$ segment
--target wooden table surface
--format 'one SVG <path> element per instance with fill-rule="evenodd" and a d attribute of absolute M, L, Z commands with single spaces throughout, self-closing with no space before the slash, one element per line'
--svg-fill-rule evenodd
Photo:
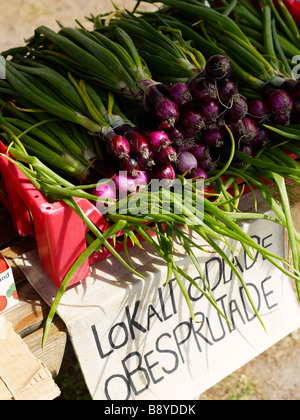
<path fill-rule="evenodd" d="M 47 342 L 43 350 L 41 346 L 43 334 L 43 327 L 50 309 L 48 306 L 32 287 L 20 269 L 14 264 L 13 259 L 37 247 L 34 239 L 30 237 L 20 238 L 14 229 L 10 215 L 0 202 L 0 249 L 8 261 L 12 268 L 19 298 L 20 305 L 16 308 L 4 315 L 12 325 L 14 329 L 21 337 L 35 357 L 42 361 L 50 371 L 54 377 L 58 375 L 62 362 L 66 346 L 67 338 L 67 332 L 66 327 L 62 320 L 57 316 L 55 316 Z"/>

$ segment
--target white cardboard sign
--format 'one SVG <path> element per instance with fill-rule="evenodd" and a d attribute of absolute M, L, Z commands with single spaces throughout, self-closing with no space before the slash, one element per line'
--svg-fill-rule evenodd
<path fill-rule="evenodd" d="M 138 271 L 147 277 L 148 281 L 138 279 L 111 258 L 92 267 L 92 275 L 77 286 L 67 291 L 57 312 L 65 322 L 92 397 L 96 400 L 191 400 L 270 347 L 300 326 L 300 310 L 288 278 L 259 255 L 255 263 L 243 252 L 236 251 L 233 258 L 242 274 L 265 326 L 266 332 L 252 310 L 241 284 L 217 254 L 209 254 L 197 251 L 197 256 L 204 269 L 220 308 L 231 323 L 231 327 L 197 290 L 185 283 L 194 305 L 197 322 L 192 321 L 190 313 L 179 287 L 173 278 L 165 288 L 166 267 L 162 261 L 146 247 L 146 251 L 133 249 L 131 254 Z M 284 256 L 284 232 L 280 225 L 258 220 L 244 224 L 243 229 L 263 246 L 278 255 Z M 45 300 L 50 304 L 57 291 L 41 268 L 36 253 L 31 252 L 17 262 L 25 272 L 29 280 Z M 178 262 L 194 279 L 198 277 L 196 270 L 185 257 L 178 257 Z"/>

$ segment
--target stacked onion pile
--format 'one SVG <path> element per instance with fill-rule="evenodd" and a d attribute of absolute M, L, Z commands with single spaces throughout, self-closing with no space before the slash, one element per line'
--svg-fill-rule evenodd
<path fill-rule="evenodd" d="M 216 55 L 207 60 L 205 71 L 196 75 L 189 83 L 163 84 L 150 84 L 145 100 L 148 111 L 155 121 L 157 131 L 145 131 L 131 124 L 124 122 L 105 134 L 106 151 L 111 158 L 110 167 L 105 169 L 107 174 L 113 177 L 119 191 L 132 193 L 142 187 L 146 187 L 151 179 L 173 181 L 178 173 L 189 178 L 208 178 L 208 172 L 216 169 L 222 152 L 222 145 L 230 142 L 227 126 L 234 136 L 237 149 L 250 156 L 269 143 L 269 131 L 263 125 L 270 122 L 282 125 L 289 125 L 292 116 L 296 115 L 298 103 L 288 92 L 294 89 L 287 83 L 283 86 L 287 89 L 273 87 L 271 83 L 267 84 L 263 91 L 265 98 L 248 101 L 239 93 L 235 84 L 231 79 L 232 67 L 230 60 L 223 55 Z M 118 172 L 120 168 L 129 174 L 123 178 Z M 160 119 L 156 116 L 159 103 Z M 294 95 L 298 95 L 295 88 Z M 114 165 L 114 171 L 110 170 Z"/>
<path fill-rule="evenodd" d="M 230 78 L 232 71 L 232 66 L 230 60 L 224 56 L 214 55 L 207 61 L 205 71 L 197 75 L 187 83 L 177 83 L 173 85 L 160 84 L 154 87 L 162 94 L 169 97 L 178 106 L 178 115 L 171 125 L 165 128 L 164 132 L 160 131 L 144 134 L 149 144 L 152 165 L 150 173 L 150 178 L 161 179 L 174 179 L 177 172 L 191 178 L 199 178 L 208 179 L 207 172 L 216 169 L 222 145 L 228 140 L 228 131 L 224 125 L 228 125 L 236 136 L 238 148 L 242 150 L 249 146 L 249 141 L 255 140 L 255 144 L 260 147 L 261 137 L 265 141 L 267 137 L 266 130 L 262 128 L 260 132 L 255 121 L 247 116 L 248 112 L 248 105 L 243 96 L 238 93 L 236 86 Z M 151 111 L 151 101 L 147 106 Z"/>
<path fill-rule="evenodd" d="M 177 83 L 172 85 L 160 84 L 152 85 L 147 93 L 146 103 L 148 110 L 157 116 L 154 104 L 160 102 L 161 119 L 157 124 L 157 131 L 143 132 L 129 124 L 121 125 L 114 130 L 119 134 L 110 141 L 107 149 L 110 155 L 118 159 L 120 169 L 127 170 L 129 176 L 134 179 L 143 177 L 144 183 L 150 179 L 161 179 L 174 180 L 177 173 L 182 174 L 189 178 L 208 178 L 207 172 L 215 170 L 224 142 L 228 142 L 228 134 L 227 125 L 234 136 L 237 149 L 251 156 L 259 149 L 265 146 L 269 141 L 268 131 L 263 124 L 270 119 L 280 124 L 287 123 L 292 109 L 292 99 L 286 91 L 278 89 L 268 90 L 268 101 L 257 99 L 249 102 L 239 93 L 235 84 L 230 78 L 232 73 L 232 66 L 229 59 L 221 55 L 216 55 L 207 60 L 205 71 L 197 75 L 187 83 Z M 172 120 L 166 116 L 170 114 L 170 104 L 172 104 Z"/>

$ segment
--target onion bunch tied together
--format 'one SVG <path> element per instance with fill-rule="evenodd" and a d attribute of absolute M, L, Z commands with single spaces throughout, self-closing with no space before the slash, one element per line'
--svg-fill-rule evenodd
<path fill-rule="evenodd" d="M 122 95 L 127 98 L 134 99 L 145 105 L 145 109 L 151 112 L 153 116 L 157 121 L 159 130 L 174 126 L 178 118 L 178 108 L 175 102 L 171 100 L 158 90 L 156 81 L 152 79 L 151 74 L 138 53 L 133 42 L 125 31 L 121 28 L 114 28 L 113 36 L 119 41 L 114 40 L 98 31 L 90 32 L 83 28 L 77 29 L 62 27 L 60 33 L 56 33 L 48 28 L 43 26 L 36 29 L 36 35 L 27 46 L 35 57 L 42 57 L 45 61 L 57 62 L 49 51 L 50 47 L 60 52 L 59 66 L 72 69 L 74 74 L 89 75 L 98 85 Z M 182 51 L 169 41 L 168 47 L 175 58 L 186 74 L 193 75 L 197 71 Z M 3 54 L 9 56 L 11 50 Z M 70 64 L 71 57 L 73 65 Z"/>
<path fill-rule="evenodd" d="M 159 91 L 171 100 L 175 102 L 178 108 L 178 119 L 172 127 L 164 127 L 165 133 L 153 146 L 160 167 L 153 170 L 152 175 L 159 178 L 167 173 L 172 177 L 175 173 L 165 159 L 170 160 L 171 155 L 175 159 L 177 151 L 177 162 L 174 166 L 177 173 L 184 174 L 190 178 L 208 178 L 207 173 L 217 167 L 218 161 L 223 143 L 229 141 L 228 134 L 225 124 L 231 124 L 244 119 L 248 111 L 248 106 L 244 97 L 238 93 L 237 87 L 230 78 L 232 73 L 232 64 L 228 58 L 220 54 L 204 59 L 202 53 L 183 39 L 178 30 L 174 29 L 169 25 L 155 29 L 150 23 L 127 12 L 121 12 L 119 18 L 112 19 L 109 26 L 105 26 L 105 19 L 100 15 L 92 19 L 98 32 L 102 34 L 113 34 L 116 27 L 126 31 L 133 41 L 139 53 L 146 61 L 149 68 L 159 83 L 155 87 L 155 92 Z M 170 56 L 165 57 L 165 51 L 161 51 L 165 44 L 174 45 L 192 56 L 194 63 L 198 63 L 197 68 L 193 76 L 182 69 L 178 70 L 178 62 Z M 244 120 L 244 131 L 248 130 L 243 136 L 243 140 L 255 137 L 258 132 L 249 134 L 249 124 Z M 169 75 L 165 74 L 163 63 L 158 62 L 167 58 L 172 62 L 173 66 L 168 69 Z M 238 149 L 245 146 L 238 137 L 237 142 Z M 159 19 L 160 23 L 164 23 L 164 19 Z M 257 146 L 261 143 L 256 139 Z"/>

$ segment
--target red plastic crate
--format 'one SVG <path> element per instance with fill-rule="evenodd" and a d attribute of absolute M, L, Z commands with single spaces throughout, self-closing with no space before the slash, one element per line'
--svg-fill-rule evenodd
<path fill-rule="evenodd" d="M 49 276 L 58 288 L 66 274 L 77 259 L 87 247 L 85 236 L 88 231 L 87 227 L 77 214 L 63 202 L 49 203 L 18 168 L 4 157 L 0 157 L 0 174 L 3 178 L 0 182 L 0 200 L 10 213 L 16 230 L 20 236 L 32 236 L 36 240 L 41 263 L 44 270 Z M 76 202 L 85 213 L 102 232 L 106 231 L 110 226 L 106 219 L 90 201 L 80 198 L 76 198 Z M 78 270 L 71 281 L 70 286 L 79 282 L 88 276 L 90 272 L 90 266 L 112 255 L 107 249 L 103 248 L 102 252 L 96 252 Z M 124 249 L 123 242 L 117 242 L 114 247 L 118 253 Z M 7 148 L 0 142 L 0 152 L 5 153 Z M 119 232 L 116 236 L 121 237 L 124 232 Z M 129 240 L 128 247 L 133 246 Z"/>

